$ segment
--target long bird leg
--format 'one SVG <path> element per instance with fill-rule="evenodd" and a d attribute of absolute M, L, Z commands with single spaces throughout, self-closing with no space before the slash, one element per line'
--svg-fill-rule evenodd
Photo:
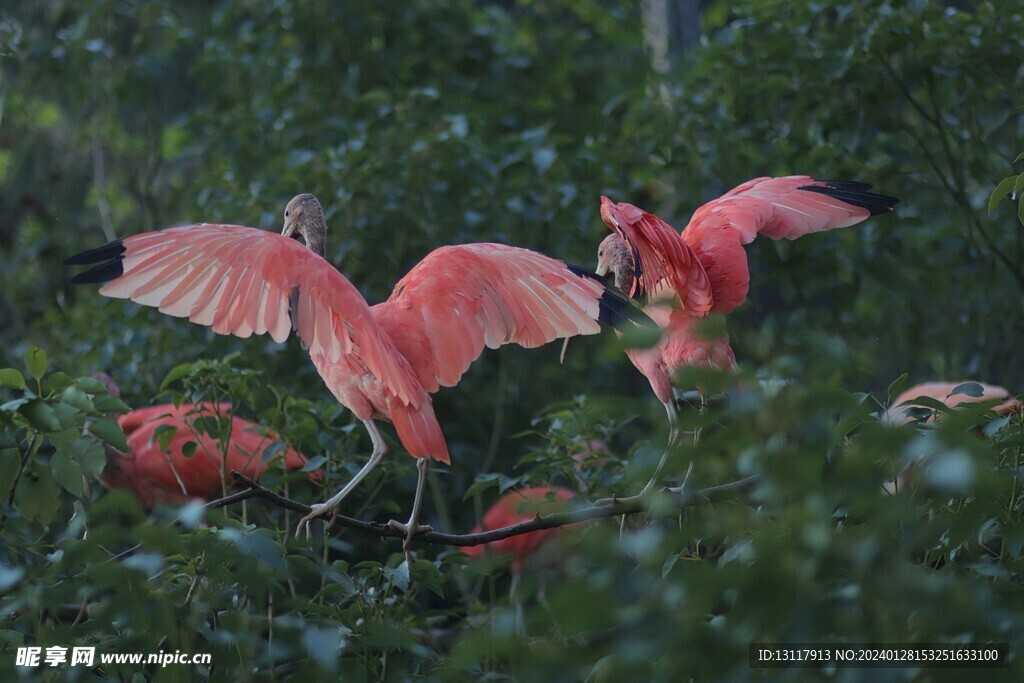
<path fill-rule="evenodd" d="M 669 425 L 669 437 L 666 449 L 651 479 L 639 494 L 625 498 L 608 498 L 595 501 L 599 505 L 611 504 L 617 502 L 631 502 L 647 495 L 656 487 L 660 474 L 670 455 L 674 450 L 679 437 L 679 432 L 677 422 L 677 411 L 673 398 L 664 403 L 668 417 Z"/>
<path fill-rule="evenodd" d="M 315 519 L 336 510 L 345 497 L 382 461 L 387 449 L 385 442 L 375 424 L 371 419 L 362 421 L 369 433 L 373 446 L 373 451 L 368 461 L 344 488 L 322 504 L 313 504 L 311 512 L 299 521 L 295 534 L 296 538 L 300 538 L 304 530 L 308 540 L 311 535 L 311 523 Z"/>
<path fill-rule="evenodd" d="M 408 522 L 404 524 L 395 520 L 390 520 L 388 526 L 405 532 L 406 536 L 403 545 L 403 551 L 406 557 L 407 565 L 411 567 L 411 559 L 410 550 L 412 537 L 420 531 L 431 531 L 433 527 L 417 524 L 421 509 L 423 493 L 430 464 L 429 458 L 417 458 L 418 480 L 411 514 Z"/>

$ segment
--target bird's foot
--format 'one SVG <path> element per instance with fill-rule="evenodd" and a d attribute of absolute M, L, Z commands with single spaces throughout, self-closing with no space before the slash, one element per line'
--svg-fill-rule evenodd
<path fill-rule="evenodd" d="M 329 505 L 325 503 L 319 503 L 311 505 L 311 512 L 299 520 L 295 534 L 295 539 L 300 539 L 304 532 L 307 540 L 311 539 L 311 525 L 314 520 L 333 512 L 337 509 L 337 504 L 333 505 Z"/>
<path fill-rule="evenodd" d="M 405 555 L 407 564 L 411 567 L 411 555 L 410 551 L 412 538 L 418 533 L 433 531 L 432 527 L 428 525 L 421 525 L 417 523 L 403 523 L 393 519 L 388 522 L 388 527 L 396 529 L 405 533 L 405 538 L 403 544 L 403 551 Z"/>

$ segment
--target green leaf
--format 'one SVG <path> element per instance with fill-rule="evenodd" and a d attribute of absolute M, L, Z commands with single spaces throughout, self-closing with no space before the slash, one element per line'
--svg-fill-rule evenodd
<path fill-rule="evenodd" d="M 477 493 L 485 491 L 491 488 L 497 487 L 499 475 L 496 473 L 485 473 L 479 475 L 475 478 L 474 483 L 469 486 L 463 496 L 463 500 L 467 500 Z"/>
<path fill-rule="evenodd" d="M 26 387 L 24 377 L 21 372 L 16 369 L 10 368 L 0 369 L 0 387 L 7 387 L 20 390 L 24 390 Z"/>
<path fill-rule="evenodd" d="M 123 414 L 131 411 L 130 407 L 119 399 L 113 397 L 105 394 L 101 394 L 93 397 L 92 401 L 97 411 L 101 413 L 107 413 L 114 412 Z"/>
<path fill-rule="evenodd" d="M 30 402 L 32 399 L 23 397 L 23 398 L 16 399 L 0 404 L 0 412 L 16 412 L 24 405 Z"/>
<path fill-rule="evenodd" d="M 61 399 L 68 404 L 84 412 L 89 413 L 95 412 L 95 406 L 86 393 L 80 388 L 71 384 L 65 388 L 61 395 Z"/>
<path fill-rule="evenodd" d="M 1019 198 L 1018 207 L 1018 220 L 1024 225 L 1024 194 Z"/>
<path fill-rule="evenodd" d="M 82 377 L 74 380 L 74 384 L 87 393 L 95 395 L 105 395 L 109 394 L 109 390 L 105 384 L 99 380 L 93 377 Z M 51 386 L 53 381 L 51 377 Z"/>
<path fill-rule="evenodd" d="M 887 390 L 887 398 L 886 403 L 891 404 L 896 397 L 903 391 L 908 379 L 908 373 L 904 372 L 890 384 Z"/>
<path fill-rule="evenodd" d="M 6 499 L 21 468 L 21 452 L 15 448 L 0 449 L 0 498 Z"/>
<path fill-rule="evenodd" d="M 1021 198 L 1022 194 L 1022 190 L 1024 190 L 1024 172 L 1023 174 L 1018 175 L 1015 183 L 1014 184 L 1012 196 L 1013 199 L 1017 199 Z"/>
<path fill-rule="evenodd" d="M 62 428 L 56 412 L 52 406 L 42 399 L 33 399 L 20 408 L 20 412 L 34 429 L 44 432 L 51 432 L 60 430 Z"/>
<path fill-rule="evenodd" d="M 97 442 L 87 437 L 80 436 L 71 443 L 71 452 L 76 462 L 81 466 L 82 470 L 89 478 L 96 479 L 101 475 L 106 465 L 107 458 L 105 449 Z"/>
<path fill-rule="evenodd" d="M 441 576 L 437 566 L 433 562 L 421 559 L 414 562 L 412 566 L 410 574 L 412 583 L 425 586 L 440 598 L 444 599 L 444 593 L 441 581 Z"/>
<path fill-rule="evenodd" d="M 261 462 L 266 463 L 270 461 L 284 451 L 286 447 L 282 442 L 276 441 L 273 442 L 264 449 L 261 455 Z"/>
<path fill-rule="evenodd" d="M 172 368 L 165 377 L 159 389 L 162 391 L 166 390 L 168 386 L 188 375 L 195 367 L 195 363 L 184 363 Z"/>
<path fill-rule="evenodd" d="M 93 421 L 89 424 L 88 429 L 91 433 L 120 451 L 126 453 L 130 450 L 125 433 L 115 420 L 107 418 L 101 418 Z"/>
<path fill-rule="evenodd" d="M 318 455 L 308 459 L 304 466 L 299 470 L 303 472 L 310 472 L 318 469 L 330 459 L 325 455 Z"/>
<path fill-rule="evenodd" d="M 76 496 L 81 497 L 83 494 L 83 475 L 81 467 L 75 462 L 63 454 L 58 452 L 53 455 L 50 460 L 50 466 L 53 477 L 66 490 Z"/>
<path fill-rule="evenodd" d="M 51 391 L 56 392 L 61 391 L 73 383 L 69 375 L 63 372 L 58 371 L 53 373 L 52 373 L 48 379 L 48 386 Z"/>
<path fill-rule="evenodd" d="M 171 442 L 174 438 L 178 430 L 176 426 L 164 424 L 158 426 L 154 432 L 154 437 L 161 451 L 166 451 Z"/>
<path fill-rule="evenodd" d="M 1018 176 L 1010 176 L 1001 180 L 990 196 L 988 204 L 988 211 L 990 215 L 999 204 L 1012 190 L 1017 180 Z"/>
<path fill-rule="evenodd" d="M 47 360 L 46 353 L 41 349 L 34 346 L 30 346 L 25 353 L 24 357 L 24 361 L 31 375 L 38 380 L 42 378 L 45 373 L 47 365 Z"/>
<path fill-rule="evenodd" d="M 30 471 L 26 471 L 18 481 L 15 493 L 15 504 L 24 517 L 31 519 L 38 519 L 45 524 L 49 524 L 60 505 L 60 498 L 54 483 L 50 468 L 44 465 L 36 464 Z"/>
<path fill-rule="evenodd" d="M 974 382 L 967 382 L 956 386 L 950 393 L 950 396 L 961 394 L 972 397 L 982 397 L 984 394 L 984 389 L 981 384 Z"/>
<path fill-rule="evenodd" d="M 390 583 L 404 593 L 408 591 L 410 584 L 410 570 L 407 562 L 404 559 L 399 566 L 394 568 L 388 567 L 383 568 L 384 573 Z"/>
<path fill-rule="evenodd" d="M 197 449 L 198 443 L 195 441 L 189 441 L 182 445 L 182 453 L 185 458 L 189 458 L 193 457 Z"/>
<path fill-rule="evenodd" d="M 1024 159 L 1024 153 L 1021 153 L 1015 158 L 1013 163 L 1015 164 L 1020 161 Z"/>

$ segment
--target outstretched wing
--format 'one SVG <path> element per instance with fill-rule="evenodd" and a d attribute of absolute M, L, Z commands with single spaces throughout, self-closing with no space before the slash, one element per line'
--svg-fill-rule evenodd
<path fill-rule="evenodd" d="M 630 295 L 654 298 L 669 288 L 679 295 L 684 310 L 695 316 L 703 316 L 713 305 L 711 286 L 702 264 L 688 245 L 681 240 L 676 230 L 656 216 L 627 203 L 616 204 L 606 197 L 602 197 L 601 215 L 603 220 L 626 244 L 631 251 L 635 272 Z"/>
<path fill-rule="evenodd" d="M 749 244 L 759 233 L 773 239 L 794 239 L 810 233 L 851 226 L 871 216 L 891 211 L 898 199 L 869 192 L 870 185 L 853 181 L 819 181 L 804 175 L 775 178 L 763 177 L 746 182 L 717 199 L 700 207 L 682 233 L 683 240 L 697 254 L 711 282 L 715 310 L 730 312 L 744 301 L 749 290 L 749 273 L 744 245 Z"/>
<path fill-rule="evenodd" d="M 241 226 L 201 224 L 134 235 L 67 259 L 65 265 L 100 264 L 70 279 L 75 284 L 105 282 L 101 294 L 159 308 L 161 312 L 211 327 L 215 333 L 242 337 L 267 333 L 276 341 L 284 342 L 293 327 L 310 351 L 335 361 L 354 353 L 394 396 L 406 404 L 419 403 L 424 396 L 413 372 L 374 319 L 364 298 L 355 287 L 325 260 L 295 240 L 270 232 Z"/>
<path fill-rule="evenodd" d="M 481 243 L 439 248 L 428 255 L 397 283 L 389 299 L 371 309 L 378 322 L 387 330 L 402 353 L 411 361 L 422 383 L 431 393 L 441 386 L 453 386 L 484 349 L 513 343 L 532 348 L 559 338 L 598 333 L 600 323 L 625 324 L 646 319 L 636 304 L 592 273 L 529 250 L 499 244 Z"/>

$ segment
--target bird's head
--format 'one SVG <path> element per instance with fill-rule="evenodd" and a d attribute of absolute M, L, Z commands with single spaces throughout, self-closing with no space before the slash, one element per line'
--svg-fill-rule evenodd
<path fill-rule="evenodd" d="M 635 269 L 632 255 L 623 239 L 616 234 L 609 234 L 600 244 L 598 250 L 598 261 L 596 272 L 603 277 L 612 276 L 615 286 L 623 292 L 630 292 L 633 284 Z"/>
<path fill-rule="evenodd" d="M 302 238 L 307 247 L 319 255 L 324 257 L 325 249 L 325 240 L 327 228 L 321 204 L 313 194 L 305 193 L 296 196 L 289 201 L 284 212 L 284 225 L 281 235 L 295 239 Z"/>

